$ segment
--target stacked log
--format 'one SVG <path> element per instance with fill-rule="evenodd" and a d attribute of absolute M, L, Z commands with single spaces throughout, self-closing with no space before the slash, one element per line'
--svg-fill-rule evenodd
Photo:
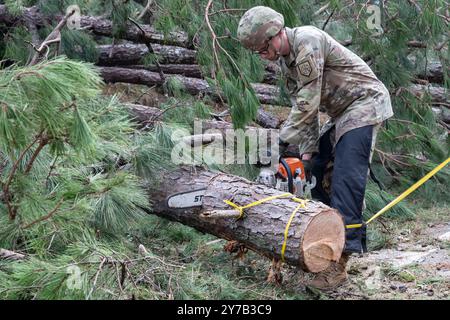
<path fill-rule="evenodd" d="M 148 53 L 148 49 L 144 43 L 152 43 L 152 47 L 159 60 L 160 69 L 155 66 L 148 67 L 148 71 L 176 74 L 197 78 L 201 77 L 200 69 L 195 60 L 196 53 L 185 32 L 172 32 L 165 36 L 160 32 L 156 31 L 152 26 L 143 24 L 140 26 L 144 32 L 130 22 L 122 37 L 128 43 L 98 46 L 100 56 L 98 64 L 102 66 L 125 66 L 133 65 L 132 68 L 146 69 L 141 64 L 143 57 Z M 60 20 L 63 15 L 46 16 L 36 7 L 25 8 L 21 15 L 15 16 L 10 14 L 4 5 L 0 5 L 0 23 L 9 26 L 13 26 L 21 24 L 27 26 L 32 25 L 38 28 L 42 27 L 51 22 Z M 97 36 L 112 37 L 114 32 L 111 20 L 100 17 L 81 16 L 80 25 L 82 29 Z M 443 83 L 444 74 L 450 72 L 447 66 L 445 71 L 440 63 L 435 62 L 429 64 L 425 70 L 416 76 L 432 83 Z M 265 68 L 264 83 L 275 85 L 278 80 L 279 67 L 273 63 L 268 63 Z M 268 98 L 266 95 L 265 104 L 275 104 L 279 103 L 278 99 Z M 436 102 L 443 102 L 440 95 L 436 95 Z M 190 67 L 180 66 L 176 67 L 172 64 L 190 65 Z M 270 92 L 275 92 L 277 88 L 272 88 Z M 447 96 L 445 102 L 449 101 Z"/>

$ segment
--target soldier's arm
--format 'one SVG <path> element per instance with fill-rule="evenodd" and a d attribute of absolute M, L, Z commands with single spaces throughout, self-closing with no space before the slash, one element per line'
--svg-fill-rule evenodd
<path fill-rule="evenodd" d="M 322 45 L 319 38 L 312 36 L 301 40 L 296 61 L 296 66 L 299 80 L 300 89 L 296 96 L 296 103 L 293 107 L 287 120 L 284 124 L 280 132 L 280 138 L 287 143 L 299 145 L 300 154 L 318 152 L 319 126 L 319 117 L 318 115 L 321 96 L 321 92 L 323 73 L 324 57 Z"/>

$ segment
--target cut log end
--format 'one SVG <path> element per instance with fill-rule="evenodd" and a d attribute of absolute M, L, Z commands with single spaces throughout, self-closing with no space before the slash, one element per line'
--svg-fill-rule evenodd
<path fill-rule="evenodd" d="M 331 209 L 327 209 L 316 215 L 311 221 L 307 227 L 304 234 L 301 249 L 301 256 L 303 256 L 303 263 L 308 271 L 316 273 L 324 270 L 329 266 L 332 261 L 338 261 L 342 253 L 345 243 L 345 227 L 341 215 L 335 210 Z"/>

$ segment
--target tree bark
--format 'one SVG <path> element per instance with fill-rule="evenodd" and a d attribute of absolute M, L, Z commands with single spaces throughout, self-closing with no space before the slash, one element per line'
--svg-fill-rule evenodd
<path fill-rule="evenodd" d="M 202 78 L 202 73 L 199 65 L 193 64 L 160 64 L 161 71 L 165 74 L 178 74 L 187 77 L 198 78 Z M 155 72 L 159 72 L 159 67 L 153 64 L 151 65 L 128 65 L 124 66 L 120 65 L 116 65 L 116 67 L 124 67 L 132 69 L 137 69 L 150 71 Z"/>
<path fill-rule="evenodd" d="M 149 189 L 149 195 L 153 202 L 153 213 L 166 218 L 180 222 L 200 230 L 228 240 L 236 240 L 243 243 L 246 247 L 270 258 L 281 259 L 281 250 L 283 245 L 285 228 L 292 213 L 299 204 L 288 198 L 282 198 L 271 200 L 245 210 L 244 218 L 236 220 L 236 212 L 223 200 L 229 200 L 238 205 L 245 205 L 265 198 L 283 193 L 275 189 L 251 182 L 243 178 L 222 173 L 215 173 L 199 168 L 182 168 L 169 173 L 165 173 L 161 184 L 155 189 Z M 319 202 L 311 201 L 306 202 L 306 207 L 299 209 L 293 219 L 288 232 L 288 238 L 286 242 L 285 261 L 293 266 L 297 266 L 308 272 L 319 272 L 327 268 L 331 261 L 336 261 L 340 258 L 345 242 L 345 231 L 343 219 L 337 211 Z M 168 197 L 173 194 L 205 188 L 202 207 L 176 209 L 168 207 Z"/>
<path fill-rule="evenodd" d="M 105 45 L 96 46 L 99 52 L 99 57 L 98 64 L 104 66 L 127 65 L 132 65 L 142 63 L 142 59 L 149 53 L 148 47 L 143 44 L 139 44 L 125 43 L 127 44 Z M 156 44 L 152 44 L 153 49 L 158 58 L 159 64 L 196 64 L 196 51 L 181 47 Z"/>
<path fill-rule="evenodd" d="M 127 107 L 129 107 L 130 112 L 136 120 L 138 122 L 145 125 L 156 120 L 162 120 L 158 118 L 163 115 L 164 111 L 158 108 L 143 105 L 127 103 Z M 255 122 L 262 127 L 266 129 L 277 129 L 281 121 L 275 117 L 272 113 L 259 109 Z M 228 129 L 234 129 L 231 123 L 224 121 L 203 121 L 203 122 L 205 130 L 210 129 L 214 129 L 224 131 Z"/>
<path fill-rule="evenodd" d="M 447 89 L 443 87 L 437 87 L 429 85 L 425 85 L 415 84 L 407 88 L 407 90 L 419 98 L 423 98 L 427 93 L 431 98 L 431 100 L 433 104 L 438 104 L 443 103 L 447 104 L 450 102 L 448 89 Z"/>
<path fill-rule="evenodd" d="M 443 67 L 441 63 L 437 62 L 433 62 L 428 64 L 426 70 L 421 72 L 417 75 L 419 79 L 423 79 L 428 81 L 432 83 L 443 83 L 444 81 L 444 76 Z M 449 67 L 447 67 L 447 74 L 449 74 Z"/>
<path fill-rule="evenodd" d="M 275 115 L 270 112 L 266 111 L 261 108 L 259 108 L 257 113 L 257 117 L 255 121 L 257 124 L 264 128 L 268 128 L 273 129 L 279 128 L 280 124 L 281 124 L 281 120 L 275 116 Z"/>
<path fill-rule="evenodd" d="M 9 250 L 3 249 L 0 248 L 0 258 L 3 259 L 17 260 L 21 260 L 25 258 L 26 256 L 22 254 L 14 252 Z"/>
<path fill-rule="evenodd" d="M 164 82 L 158 73 L 145 70 L 138 70 L 126 68 L 110 67 L 99 67 L 100 72 L 105 82 L 119 82 L 139 84 L 144 84 L 149 86 L 154 85 L 162 85 Z M 195 78 L 191 78 L 178 75 L 171 75 L 166 77 L 167 79 L 172 78 L 176 78 L 184 87 L 187 92 L 193 95 L 204 94 L 210 95 L 214 98 L 218 99 L 219 97 L 217 90 L 215 88 L 211 88 L 205 80 Z M 262 104 L 267 104 L 280 105 L 279 92 L 279 88 L 270 84 L 252 84 L 252 85 L 257 97 Z"/>
<path fill-rule="evenodd" d="M 156 31 L 153 27 L 146 25 L 141 25 L 146 34 L 142 37 L 141 32 L 136 26 L 130 23 L 124 35 L 124 39 L 136 42 L 140 42 L 144 43 L 148 41 L 150 42 L 171 45 L 187 47 L 189 44 L 188 35 L 184 32 L 170 32 L 166 38 L 161 32 Z M 16 17 L 12 16 L 7 10 L 5 5 L 0 5 L 0 22 L 10 26 L 18 24 L 24 24 L 25 18 L 33 22 L 36 26 L 41 27 L 45 26 L 45 24 L 61 20 L 62 15 L 50 16 L 46 16 L 39 11 L 38 7 L 35 6 L 24 9 L 23 14 Z M 82 29 L 90 30 L 94 34 L 100 36 L 112 37 L 112 21 L 100 17 L 82 16 L 80 18 L 80 25 Z"/>

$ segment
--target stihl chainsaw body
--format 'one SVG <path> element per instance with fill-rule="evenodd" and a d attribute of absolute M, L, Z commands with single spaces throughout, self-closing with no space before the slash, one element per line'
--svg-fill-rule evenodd
<path fill-rule="evenodd" d="M 298 157 L 288 157 L 284 158 L 281 158 L 276 172 L 274 172 L 268 168 L 262 168 L 256 182 L 284 191 L 289 192 L 299 197 L 309 197 L 311 189 L 315 187 L 316 183 L 315 176 L 307 177 L 303 163 Z"/>
<path fill-rule="evenodd" d="M 268 167 L 262 167 L 256 181 L 257 182 L 282 191 L 289 192 L 298 197 L 305 198 L 309 198 L 311 189 L 315 187 L 316 183 L 316 178 L 312 176 L 308 179 L 303 163 L 298 157 L 287 157 L 281 158 L 276 172 Z M 200 189 L 174 194 L 167 198 L 167 207 L 175 209 L 184 209 L 198 207 L 202 206 L 203 202 L 203 197 L 207 189 Z"/>

